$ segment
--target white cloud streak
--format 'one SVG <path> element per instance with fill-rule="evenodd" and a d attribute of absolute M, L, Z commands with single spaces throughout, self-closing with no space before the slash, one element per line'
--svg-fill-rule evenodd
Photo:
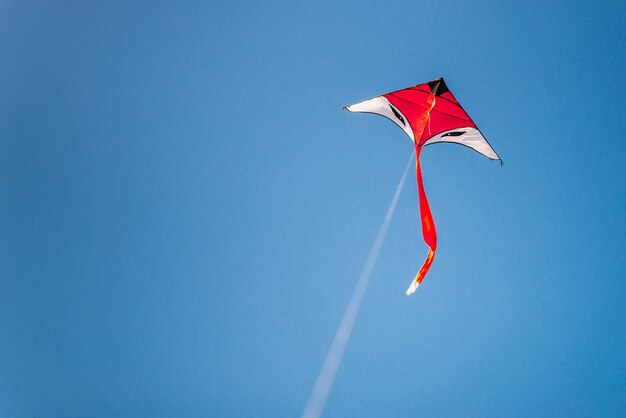
<path fill-rule="evenodd" d="M 412 154 L 407 164 L 378 233 L 352 295 L 329 350 L 301 418 L 317 418 L 321 416 L 327 398 L 332 388 L 335 376 L 340 365 L 346 346 L 348 342 L 365 293 L 392 218 L 394 214 L 400 194 L 405 182 L 414 155 Z"/>

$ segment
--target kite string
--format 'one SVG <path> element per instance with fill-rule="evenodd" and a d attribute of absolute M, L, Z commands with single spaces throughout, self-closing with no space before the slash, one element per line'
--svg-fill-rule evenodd
<path fill-rule="evenodd" d="M 326 400 L 331 389 L 349 339 L 365 293 L 392 218 L 395 212 L 400 193 L 404 185 L 412 161 L 415 154 L 412 153 L 401 178 L 379 231 L 357 283 L 343 317 L 337 330 L 322 367 L 301 418 L 318 418 L 322 413 Z"/>

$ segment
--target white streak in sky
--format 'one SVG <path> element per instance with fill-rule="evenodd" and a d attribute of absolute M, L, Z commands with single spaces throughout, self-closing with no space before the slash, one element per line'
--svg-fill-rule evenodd
<path fill-rule="evenodd" d="M 400 193 L 402 189 L 413 158 L 412 154 L 401 178 L 374 243 L 372 247 L 351 298 L 326 357 L 326 358 L 301 418 L 318 418 L 322 413 L 326 400 L 331 389 L 344 352 L 352 331 L 359 309 L 381 249 L 384 240 L 396 208 Z"/>

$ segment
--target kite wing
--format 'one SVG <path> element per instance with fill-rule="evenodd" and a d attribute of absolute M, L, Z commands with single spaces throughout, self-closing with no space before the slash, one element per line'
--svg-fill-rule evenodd
<path fill-rule="evenodd" d="M 434 259 L 437 241 L 436 230 L 423 185 L 419 160 L 421 149 L 425 146 L 442 142 L 459 144 L 470 148 L 490 159 L 502 161 L 474 123 L 449 90 L 442 77 L 432 81 L 372 98 L 346 107 L 351 112 L 359 112 L 379 114 L 389 119 L 402 129 L 414 143 L 416 154 L 416 172 L 423 236 L 429 250 L 426 260 L 406 292 L 408 296 L 415 291 L 424 278 Z"/>
<path fill-rule="evenodd" d="M 466 146 L 493 160 L 500 160 L 500 158 L 450 91 L 442 78 L 433 81 L 389 93 L 345 107 L 351 112 L 361 112 L 379 114 L 389 119 L 401 128 L 413 142 L 420 146 L 424 146 L 442 142 L 455 143 Z"/>

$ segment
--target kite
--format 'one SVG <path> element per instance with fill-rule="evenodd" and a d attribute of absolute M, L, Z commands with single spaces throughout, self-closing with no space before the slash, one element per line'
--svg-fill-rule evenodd
<path fill-rule="evenodd" d="M 389 93 L 345 107 L 348 111 L 378 114 L 388 118 L 403 130 L 414 143 L 416 159 L 416 173 L 423 238 L 429 249 L 426 259 L 406 292 L 407 296 L 411 295 L 422 282 L 434 259 L 437 245 L 437 236 L 435 226 L 423 185 L 419 157 L 423 147 L 437 143 L 454 143 L 468 147 L 492 160 L 502 161 L 475 124 L 449 90 L 442 77 L 432 81 Z"/>

